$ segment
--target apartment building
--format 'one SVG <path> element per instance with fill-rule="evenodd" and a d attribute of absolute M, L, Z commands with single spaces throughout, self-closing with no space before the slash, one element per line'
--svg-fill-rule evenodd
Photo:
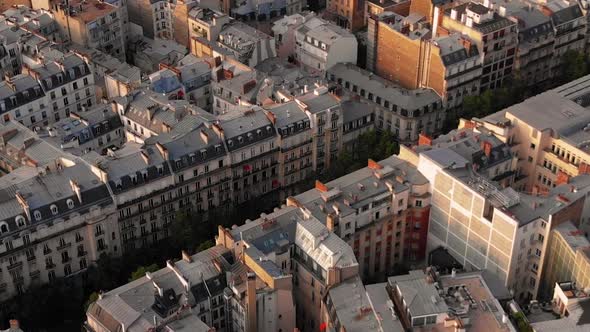
<path fill-rule="evenodd" d="M 337 25 L 352 32 L 358 31 L 364 27 L 365 23 L 364 19 L 366 6 L 364 1 L 352 0 L 348 1 L 326 0 L 326 16 Z"/>
<path fill-rule="evenodd" d="M 517 163 L 508 145 L 501 143 L 490 133 L 478 132 L 470 139 L 468 132 L 453 134 L 451 143 L 438 146 L 433 143 L 432 148 L 413 150 L 402 147 L 402 158 L 413 160 L 419 171 L 429 180 L 432 195 L 428 236 L 428 250 L 441 246 L 445 247 L 467 270 L 484 269 L 495 275 L 507 287 L 512 290 L 519 301 L 523 302 L 537 297 L 544 265 L 549 231 L 564 222 L 570 220 L 579 225 L 585 204 L 585 194 L 572 190 L 557 190 L 541 196 L 515 192 L 509 185 L 512 181 L 506 181 L 506 176 L 512 176 Z M 527 264 L 534 267 L 530 269 L 522 268 Z M 426 140 L 425 145 L 432 144 Z"/>
<path fill-rule="evenodd" d="M 264 111 L 277 130 L 277 146 L 279 150 L 277 158 L 280 162 L 277 181 L 289 194 L 295 190 L 292 186 L 310 177 L 313 173 L 312 151 L 313 145 L 311 122 L 309 118 L 295 101 L 288 101 L 290 102 L 270 106 L 265 108 Z"/>
<path fill-rule="evenodd" d="M 351 33 L 333 24 L 314 16 L 308 16 L 303 24 L 299 26 L 294 26 L 295 31 L 286 33 L 294 33 L 295 37 L 294 51 L 292 54 L 298 63 L 312 70 L 323 72 L 329 69 L 338 63 L 347 63 L 356 64 L 357 60 L 357 55 L 358 43 L 355 36 Z"/>
<path fill-rule="evenodd" d="M 94 83 L 94 77 L 87 63 L 79 56 L 75 54 L 69 53 L 57 60 L 49 61 L 33 67 L 23 67 L 23 73 L 30 75 L 41 85 L 46 97 L 47 113 L 45 119 L 52 123 L 68 117 L 71 112 L 79 112 L 96 104 L 96 99 Z"/>
<path fill-rule="evenodd" d="M 47 125 L 52 119 L 49 119 L 49 111 L 45 92 L 41 85 L 31 76 L 24 74 L 20 74 L 0 82 L 0 89 L 5 97 L 0 100 L 0 109 L 2 112 L 2 123 L 8 123 L 13 120 L 18 122 L 30 128 Z"/>
<path fill-rule="evenodd" d="M 409 274 L 389 277 L 384 286 L 379 285 L 368 285 L 367 288 L 377 286 L 381 289 L 385 289 L 386 293 L 393 303 L 400 321 L 405 330 L 421 331 L 434 329 L 439 330 L 459 330 L 469 324 L 469 328 L 477 331 L 484 330 L 509 332 L 515 330 L 497 298 L 502 293 L 509 293 L 506 289 L 498 288 L 493 281 L 488 283 L 483 273 L 453 273 L 453 275 L 437 276 L 432 268 L 427 268 L 426 271 L 418 270 L 409 271 Z"/>
<path fill-rule="evenodd" d="M 571 222 L 566 222 L 553 229 L 550 235 L 548 248 L 546 269 L 543 276 L 542 292 L 539 294 L 542 299 L 552 299 L 554 290 L 552 286 L 560 282 L 570 281 L 576 285 L 578 289 L 585 289 L 589 287 L 590 258 L 588 257 L 590 244 L 584 233 Z"/>
<path fill-rule="evenodd" d="M 126 45 L 126 29 L 122 20 L 121 7 L 117 7 L 105 2 L 94 0 L 85 0 L 83 1 L 70 1 L 67 6 L 62 6 L 56 3 L 51 7 L 55 19 L 60 28 L 60 32 L 65 36 L 73 43 L 81 45 L 87 48 L 97 49 L 120 59 L 125 59 Z"/>
<path fill-rule="evenodd" d="M 337 64 L 326 73 L 327 80 L 338 84 L 345 93 L 356 96 L 372 105 L 374 114 L 375 127 L 380 130 L 389 130 L 400 143 L 407 144 L 417 143 L 420 132 L 435 136 L 441 132 L 446 113 L 442 100 L 433 90 L 422 88 L 411 90 L 406 89 L 360 68 L 352 64 Z"/>
<path fill-rule="evenodd" d="M 444 11 L 440 24 L 441 31 L 456 32 L 468 36 L 471 41 L 477 48 L 483 59 L 483 68 L 480 86 L 480 90 L 493 89 L 501 87 L 505 79 L 509 78 L 513 72 L 516 49 L 518 40 L 517 36 L 516 23 L 482 4 L 471 2 L 452 7 Z"/>
<path fill-rule="evenodd" d="M 359 276 L 366 280 L 374 280 L 391 273 L 395 265 L 402 262 L 419 261 L 425 258 L 430 198 L 427 179 L 419 173 L 414 166 L 394 156 L 379 162 L 369 160 L 367 167 L 325 184 L 317 181 L 314 189 L 287 199 L 287 205 L 305 207 L 316 218 L 326 225 L 329 230 L 339 236 L 352 248 L 359 265 Z"/>
<path fill-rule="evenodd" d="M 3 193 L 1 205 L 0 230 L 2 241 L 0 252 L 2 259 L 2 269 L 0 287 L 0 296 L 5 300 L 15 295 L 23 293 L 28 287 L 49 282 L 58 277 L 65 277 L 83 271 L 103 253 L 114 255 L 120 254 L 121 248 L 116 244 L 119 237 L 115 206 L 106 186 L 92 171 L 84 161 L 61 151 L 41 139 L 37 135 L 14 121 L 1 125 L 0 134 L 1 139 L 0 152 L 2 156 L 2 167 L 11 171 L 10 176 L 1 177 L 0 189 Z"/>
<path fill-rule="evenodd" d="M 235 21 L 227 25 L 221 31 L 217 40 L 217 46 L 231 53 L 235 59 L 248 66 L 253 68 L 259 63 L 268 58 L 275 57 L 276 53 L 274 38 L 240 21 Z"/>
<path fill-rule="evenodd" d="M 117 113 L 113 112 L 110 104 L 99 104 L 86 111 L 82 112 L 71 112 L 70 116 L 37 131 L 40 138 L 60 149 L 77 156 L 80 156 L 91 151 L 95 151 L 101 154 L 106 153 L 107 149 L 120 148 L 125 142 L 125 136 L 124 127 Z"/>
<path fill-rule="evenodd" d="M 406 88 L 413 89 L 420 87 L 430 87 L 439 94 L 444 101 L 447 108 L 451 108 L 461 105 L 463 97 L 479 93 L 480 83 L 480 77 L 482 73 L 482 60 L 477 47 L 468 37 L 457 33 L 437 34 L 436 26 L 430 27 L 429 18 L 416 13 L 405 16 L 390 12 L 368 18 L 374 27 L 373 34 L 369 36 L 370 44 L 374 46 L 368 49 L 370 67 L 374 68 L 378 75 L 397 83 Z"/>
<path fill-rule="evenodd" d="M 173 20 L 174 4 L 160 0 L 128 0 L 127 5 L 129 18 L 129 22 L 138 26 L 141 27 L 144 36 L 152 39 L 156 38 L 171 39 L 174 33 Z"/>
<path fill-rule="evenodd" d="M 112 99 L 116 97 L 122 97 L 127 95 L 141 86 L 141 72 L 139 68 L 125 63 L 121 65 L 111 72 L 105 73 L 104 77 L 105 87 L 105 98 Z"/>
<path fill-rule="evenodd" d="M 198 7 L 192 8 L 188 14 L 188 20 L 189 36 L 192 40 L 193 37 L 201 37 L 209 41 L 213 42 L 217 41 L 220 33 L 225 26 L 231 22 L 231 17 L 222 12 L 206 8 Z"/>
<path fill-rule="evenodd" d="M 247 221 L 244 225 L 226 229 L 220 227 L 216 242 L 230 249 L 238 257 L 244 257 L 244 263 L 260 277 L 276 279 L 275 286 L 285 283 L 293 302 L 282 304 L 287 305 L 294 303 L 295 308 L 292 312 L 295 324 L 298 328 L 304 330 L 320 328 L 323 324 L 321 313 L 324 306 L 323 296 L 330 288 L 357 275 L 358 265 L 351 248 L 306 209 L 301 207 L 287 206 L 253 221 Z M 267 330 L 259 326 L 255 326 L 246 331 Z"/>
<path fill-rule="evenodd" d="M 528 192 L 543 193 L 562 183 L 567 183 L 570 178 L 578 175 L 587 173 L 586 167 L 590 162 L 587 151 L 587 124 L 590 120 L 589 116 L 587 98 L 589 91 L 588 77 L 584 77 L 552 90 L 545 92 L 483 119 L 474 119 L 473 122 L 463 121 L 460 127 L 469 126 L 481 127 L 485 130 L 490 130 L 501 140 L 511 145 L 511 150 L 518 155 L 519 159 L 516 170 L 517 178 L 515 188 Z"/>
<path fill-rule="evenodd" d="M 216 59 L 215 67 L 212 68 L 212 75 L 211 86 L 213 101 L 213 105 L 212 109 L 214 114 L 222 114 L 236 110 L 240 111 L 253 106 L 261 104 L 263 100 L 272 96 L 273 90 L 269 86 L 265 91 L 261 91 L 262 86 L 268 86 L 264 74 L 236 60 L 230 58 L 219 62 Z"/>
<path fill-rule="evenodd" d="M 226 279 L 226 275 L 236 263 L 231 253 L 223 246 L 216 246 L 191 256 L 183 251 L 181 260 L 175 262 L 167 261 L 167 267 L 152 273 L 148 273 L 139 279 L 105 293 L 101 293 L 98 300 L 90 305 L 86 313 L 87 318 L 84 327 L 87 331 L 98 332 L 98 331 L 111 332 L 123 329 L 165 329 L 169 331 L 193 331 L 197 332 L 228 331 L 225 326 L 227 306 L 225 296 L 231 281 Z M 136 318 L 131 320 L 124 317 L 123 312 Z M 142 300 L 137 300 L 140 293 Z"/>

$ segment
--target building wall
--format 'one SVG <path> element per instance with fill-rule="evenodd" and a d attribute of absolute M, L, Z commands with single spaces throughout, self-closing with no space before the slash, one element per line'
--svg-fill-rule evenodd
<path fill-rule="evenodd" d="M 399 84 L 404 87 L 410 89 L 418 88 L 419 84 L 419 72 L 421 71 L 422 63 L 423 44 L 421 40 L 410 40 L 405 36 L 389 27 L 384 23 L 380 23 L 377 41 L 377 52 L 375 70 L 378 75 Z"/>

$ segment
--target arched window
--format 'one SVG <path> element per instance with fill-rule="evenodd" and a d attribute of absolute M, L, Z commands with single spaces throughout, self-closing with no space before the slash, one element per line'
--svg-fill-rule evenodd
<path fill-rule="evenodd" d="M 58 213 L 58 209 L 56 205 L 51 205 L 50 209 L 53 215 L 56 215 Z"/>
<path fill-rule="evenodd" d="M 15 219 L 16 225 L 19 227 L 24 227 L 25 225 L 25 219 L 24 217 L 19 215 Z"/>
<path fill-rule="evenodd" d="M 0 221 L 0 233 L 7 233 L 9 231 L 8 224 L 6 222 L 2 221 L 1 223 Z"/>
<path fill-rule="evenodd" d="M 71 199 L 69 199 L 65 202 L 67 202 L 67 205 L 69 209 L 73 209 L 74 207 L 74 201 Z"/>
<path fill-rule="evenodd" d="M 37 210 L 33 212 L 34 216 L 34 217 L 36 221 L 40 221 L 42 218 L 41 212 Z"/>

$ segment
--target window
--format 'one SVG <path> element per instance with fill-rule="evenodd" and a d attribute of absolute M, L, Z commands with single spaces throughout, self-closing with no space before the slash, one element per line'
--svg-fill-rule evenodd
<path fill-rule="evenodd" d="M 0 222 L 0 233 L 5 233 L 9 231 L 8 224 L 5 222 Z"/>
<path fill-rule="evenodd" d="M 42 219 L 42 215 L 41 215 L 40 211 L 36 210 L 33 214 L 36 221 L 40 221 Z"/>
<path fill-rule="evenodd" d="M 19 216 L 16 217 L 15 220 L 17 227 L 24 227 L 25 225 L 25 218 L 19 215 Z"/>
<path fill-rule="evenodd" d="M 53 215 L 59 214 L 58 213 L 58 209 L 56 205 L 51 205 L 50 209 Z"/>
<path fill-rule="evenodd" d="M 67 205 L 69 209 L 73 209 L 74 207 L 74 201 L 72 199 L 68 199 L 67 201 Z"/>

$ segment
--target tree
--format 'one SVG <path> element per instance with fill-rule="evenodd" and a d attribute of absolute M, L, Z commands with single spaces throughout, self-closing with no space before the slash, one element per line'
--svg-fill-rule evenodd
<path fill-rule="evenodd" d="M 565 53 L 562 57 L 562 61 L 560 69 L 561 83 L 569 82 L 588 74 L 588 61 L 584 53 L 572 50 Z"/>
<path fill-rule="evenodd" d="M 141 266 L 131 274 L 131 277 L 129 278 L 129 282 L 136 280 L 146 275 L 146 273 L 151 272 L 149 273 L 154 272 L 158 270 L 159 266 L 156 264 L 152 264 L 148 266 Z"/>

